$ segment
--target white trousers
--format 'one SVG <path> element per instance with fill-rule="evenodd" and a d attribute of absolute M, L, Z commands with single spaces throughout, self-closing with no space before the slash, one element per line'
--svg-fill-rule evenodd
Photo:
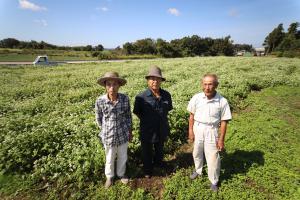
<path fill-rule="evenodd" d="M 208 170 L 208 177 L 211 183 L 213 184 L 217 184 L 219 180 L 220 171 L 220 167 L 221 163 L 219 153 L 216 145 L 218 140 L 218 129 L 217 127 L 213 127 L 210 125 L 201 124 L 201 123 L 195 121 L 193 128 L 195 136 L 193 155 L 195 166 L 195 170 L 198 174 L 202 174 L 203 165 L 204 161 L 204 154 L 206 159 Z"/>
<path fill-rule="evenodd" d="M 126 168 L 127 156 L 128 142 L 125 143 L 119 146 L 109 147 L 105 147 L 106 160 L 105 167 L 105 174 L 107 178 L 113 178 L 115 174 L 115 169 L 114 164 L 115 166 L 115 160 L 117 156 L 117 163 L 116 161 L 117 168 L 116 172 L 118 177 L 121 177 L 125 175 Z"/>

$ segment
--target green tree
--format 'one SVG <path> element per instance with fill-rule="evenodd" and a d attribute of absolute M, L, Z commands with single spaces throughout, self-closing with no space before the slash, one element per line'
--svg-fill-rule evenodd
<path fill-rule="evenodd" d="M 91 45 L 86 45 L 88 46 L 84 47 L 84 50 L 87 51 L 92 51 L 93 49 Z"/>
<path fill-rule="evenodd" d="M 162 39 L 157 39 L 156 44 L 156 49 L 157 53 L 163 57 L 171 58 L 172 57 L 177 57 L 179 54 L 173 46 L 169 43 Z"/>
<path fill-rule="evenodd" d="M 150 38 L 146 38 L 146 39 L 137 40 L 134 44 L 136 47 L 136 52 L 139 54 L 156 54 L 156 45 L 154 40 Z"/>
<path fill-rule="evenodd" d="M 94 50 L 97 51 L 103 51 L 104 49 L 103 45 L 99 44 L 96 46 L 95 46 Z"/>
<path fill-rule="evenodd" d="M 279 46 L 279 45 L 282 41 L 285 35 L 283 27 L 283 23 L 279 24 L 277 28 L 273 29 L 273 31 L 266 37 L 263 45 L 266 46 L 266 53 L 271 53 L 275 48 Z"/>
<path fill-rule="evenodd" d="M 136 52 L 136 48 L 135 45 L 129 42 L 128 42 L 124 44 L 123 47 L 123 48 L 125 52 L 125 54 L 130 55 L 135 53 Z"/>
<path fill-rule="evenodd" d="M 294 22 L 296 23 L 291 23 L 288 29 L 288 31 L 285 35 L 285 36 L 281 42 L 276 49 L 277 50 L 282 52 L 285 51 L 292 51 L 296 50 L 300 48 L 300 31 L 298 30 L 299 24 L 298 22 Z"/>
<path fill-rule="evenodd" d="M 232 56 L 234 53 L 234 49 L 233 42 L 234 41 L 230 40 L 230 36 L 226 36 L 225 38 L 219 38 L 214 40 L 213 44 L 210 49 L 211 53 L 211 55 L 215 56 L 218 55 Z"/>
<path fill-rule="evenodd" d="M 12 38 L 7 38 L 0 41 L 0 47 L 3 48 L 17 48 L 20 43 L 20 41 L 16 39 Z"/>
<path fill-rule="evenodd" d="M 300 26 L 299 22 L 293 22 L 295 23 L 291 23 L 288 29 L 288 33 L 289 35 L 293 35 L 296 39 L 300 39 L 300 30 L 298 30 L 299 24 Z"/>

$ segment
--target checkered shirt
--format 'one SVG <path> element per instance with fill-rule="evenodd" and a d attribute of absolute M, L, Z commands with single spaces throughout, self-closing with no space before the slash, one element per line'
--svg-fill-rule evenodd
<path fill-rule="evenodd" d="M 103 144 L 108 147 L 118 146 L 125 143 L 129 141 L 129 132 L 132 128 L 132 119 L 129 100 L 128 96 L 120 93 L 118 93 L 117 101 L 115 105 L 108 99 L 107 94 L 100 96 L 96 101 L 95 105 L 96 117 L 96 121 L 99 126 L 101 130 L 99 134 Z"/>

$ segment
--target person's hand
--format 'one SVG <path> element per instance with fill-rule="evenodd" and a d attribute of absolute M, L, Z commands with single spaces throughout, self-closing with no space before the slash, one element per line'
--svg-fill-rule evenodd
<path fill-rule="evenodd" d="M 224 140 L 218 140 L 217 145 L 217 149 L 220 151 L 224 150 L 224 145 L 225 147 L 224 142 Z"/>
<path fill-rule="evenodd" d="M 190 130 L 188 137 L 188 139 L 190 143 L 194 142 L 195 136 L 193 132 L 191 131 Z"/>

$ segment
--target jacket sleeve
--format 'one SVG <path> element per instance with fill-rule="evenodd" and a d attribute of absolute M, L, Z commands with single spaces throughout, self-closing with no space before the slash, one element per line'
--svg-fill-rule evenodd
<path fill-rule="evenodd" d="M 170 112 L 173 108 L 173 105 L 171 95 L 169 97 L 170 100 L 168 101 L 170 102 L 169 105 L 169 110 Z"/>
<path fill-rule="evenodd" d="M 142 111 L 141 109 L 143 108 L 141 108 L 142 102 L 142 97 L 136 96 L 135 100 L 134 105 L 133 113 L 139 117 L 140 119 Z"/>

